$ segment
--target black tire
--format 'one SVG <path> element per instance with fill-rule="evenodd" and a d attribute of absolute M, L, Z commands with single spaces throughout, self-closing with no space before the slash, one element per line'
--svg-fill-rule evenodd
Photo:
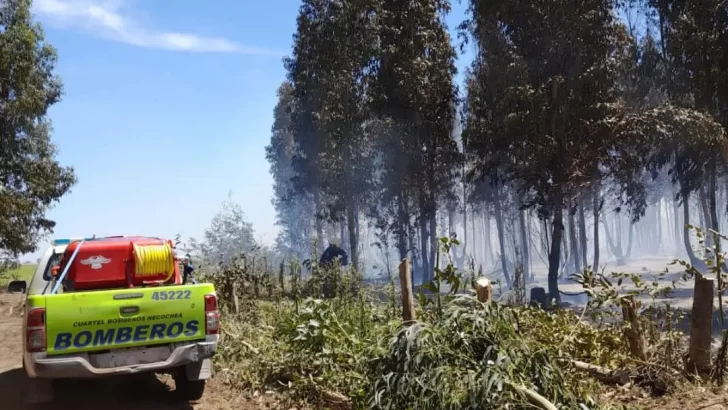
<path fill-rule="evenodd" d="M 175 392 L 180 399 L 186 401 L 196 401 L 201 399 L 204 393 L 206 382 L 206 380 L 189 380 L 185 374 L 181 374 L 175 377 Z"/>

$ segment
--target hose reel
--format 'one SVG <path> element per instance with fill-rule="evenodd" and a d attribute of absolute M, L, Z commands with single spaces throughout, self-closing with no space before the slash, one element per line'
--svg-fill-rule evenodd
<path fill-rule="evenodd" d="M 153 281 L 159 281 L 164 282 L 170 279 L 175 271 L 175 260 L 173 250 L 170 244 L 166 242 L 161 245 L 138 245 L 133 242 L 133 248 L 135 263 L 135 276 L 140 277 L 154 277 Z M 160 278 L 161 274 L 165 277 Z"/>

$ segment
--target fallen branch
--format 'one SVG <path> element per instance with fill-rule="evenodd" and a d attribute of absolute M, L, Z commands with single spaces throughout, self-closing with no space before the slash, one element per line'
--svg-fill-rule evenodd
<path fill-rule="evenodd" d="M 536 392 L 523 386 L 513 384 L 509 383 L 511 387 L 527 396 L 534 404 L 538 405 L 541 409 L 546 410 L 558 410 L 556 406 L 547 399 Z"/>
<path fill-rule="evenodd" d="M 294 374 L 287 373 L 281 375 L 281 378 L 285 379 L 289 382 L 301 382 L 311 393 L 313 397 L 315 397 L 327 404 L 327 408 L 338 410 L 351 410 L 353 406 L 351 399 L 345 395 L 335 391 L 329 390 L 317 384 L 312 380 L 301 377 Z"/>
<path fill-rule="evenodd" d="M 614 370 L 579 361 L 571 360 L 569 363 L 579 370 L 586 371 L 592 376 L 603 382 L 611 384 L 625 385 L 630 382 L 630 376 L 628 372 L 621 370 Z"/>
<path fill-rule="evenodd" d="M 256 348 L 247 342 L 243 340 L 237 340 L 237 342 L 248 348 L 251 352 L 257 355 L 260 353 L 259 349 Z"/>
<path fill-rule="evenodd" d="M 344 395 L 337 392 L 324 389 L 319 386 L 314 385 L 314 387 L 320 396 L 323 401 L 334 408 L 343 410 L 352 408 L 352 404 L 350 399 Z"/>
<path fill-rule="evenodd" d="M 222 327 L 222 335 L 234 339 L 236 343 L 239 343 L 249 349 L 252 353 L 257 355 L 261 352 L 256 348 L 249 343 L 243 340 L 241 340 L 241 336 L 229 330 L 225 327 Z"/>

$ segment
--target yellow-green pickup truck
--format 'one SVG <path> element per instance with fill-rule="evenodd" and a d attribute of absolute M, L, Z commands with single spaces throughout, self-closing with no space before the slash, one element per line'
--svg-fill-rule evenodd
<path fill-rule="evenodd" d="M 171 374 L 175 380 L 176 391 L 183 400 L 198 400 L 203 395 L 206 381 L 211 375 L 211 362 L 218 345 L 219 315 L 215 290 L 212 284 L 184 284 L 179 273 L 179 266 L 168 242 L 154 238 L 115 237 L 74 240 L 55 240 L 42 256 L 30 284 L 15 280 L 8 285 L 8 291 L 27 293 L 23 326 L 23 366 L 36 387 L 46 392 L 53 391 L 48 386 L 53 379 L 94 378 L 150 372 Z M 35 395 L 44 401 L 49 399 L 48 393 Z"/>

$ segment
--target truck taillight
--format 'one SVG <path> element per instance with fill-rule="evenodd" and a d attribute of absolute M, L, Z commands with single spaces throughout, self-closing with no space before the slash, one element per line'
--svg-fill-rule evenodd
<path fill-rule="evenodd" d="M 205 296 L 205 305 L 206 327 L 206 334 L 219 334 L 219 315 L 217 299 L 216 295 L 210 294 Z"/>
<path fill-rule="evenodd" d="M 46 313 L 45 308 L 37 308 L 29 311 L 27 315 L 26 346 L 28 352 L 38 352 L 45 351 L 46 345 L 45 312 Z"/>

